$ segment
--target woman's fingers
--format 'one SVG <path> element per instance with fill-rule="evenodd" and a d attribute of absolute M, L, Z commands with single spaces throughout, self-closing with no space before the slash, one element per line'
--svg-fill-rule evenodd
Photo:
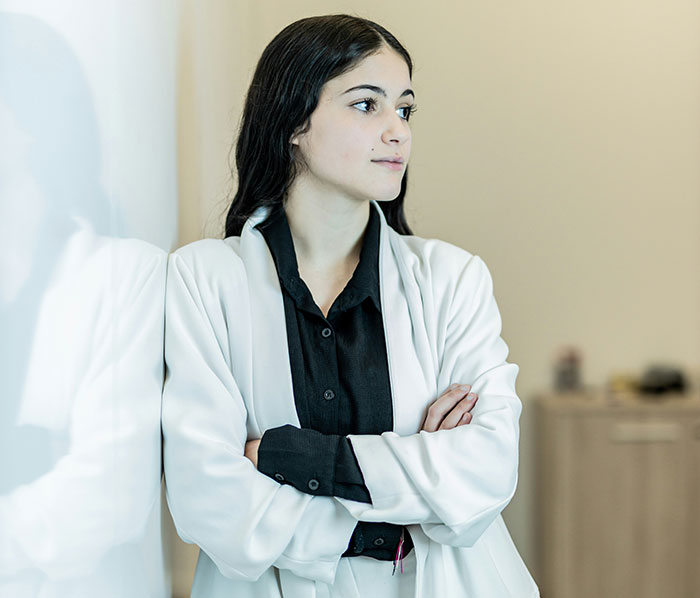
<path fill-rule="evenodd" d="M 478 396 L 474 393 L 470 393 L 458 403 L 443 420 L 437 430 L 445 430 L 452 429 L 462 424 L 470 423 L 472 417 L 470 412 L 476 403 Z"/>
<path fill-rule="evenodd" d="M 467 411 L 462 417 L 462 418 L 458 424 L 458 426 L 468 424 L 472 421 L 473 417 L 471 413 Z"/>
<path fill-rule="evenodd" d="M 471 385 L 452 384 L 429 408 L 422 429 L 429 432 L 436 431 L 440 426 L 445 418 L 465 397 L 471 391 Z"/>

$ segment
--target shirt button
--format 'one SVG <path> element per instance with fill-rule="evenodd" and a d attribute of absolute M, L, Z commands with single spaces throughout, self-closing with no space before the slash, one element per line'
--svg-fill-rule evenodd
<path fill-rule="evenodd" d="M 314 479 L 311 479 L 308 483 L 308 488 L 313 491 L 317 490 L 319 488 L 319 484 L 318 480 Z"/>
<path fill-rule="evenodd" d="M 327 338 L 331 336 L 332 332 L 332 331 L 329 327 L 325 327 L 321 332 L 322 337 Z"/>
<path fill-rule="evenodd" d="M 281 483 L 285 481 L 285 480 L 284 476 L 280 473 L 275 473 L 274 476 L 275 480 L 276 480 Z"/>
<path fill-rule="evenodd" d="M 324 392 L 323 397 L 325 400 L 329 401 L 335 398 L 335 393 L 331 390 L 329 389 Z"/>
<path fill-rule="evenodd" d="M 380 537 L 377 537 L 373 542 L 374 545 L 380 547 L 378 546 L 382 546 L 385 542 L 384 538 Z"/>

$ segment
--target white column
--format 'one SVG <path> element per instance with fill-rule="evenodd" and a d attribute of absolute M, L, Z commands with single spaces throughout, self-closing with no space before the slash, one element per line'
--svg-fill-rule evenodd
<path fill-rule="evenodd" d="M 162 553 L 160 491 L 160 386 L 162 382 L 162 320 L 166 254 L 177 238 L 176 45 L 179 4 L 158 0 L 141 3 L 114 0 L 65 2 L 0 0 L 0 383 L 0 595 L 53 597 L 168 596 L 170 591 Z"/>

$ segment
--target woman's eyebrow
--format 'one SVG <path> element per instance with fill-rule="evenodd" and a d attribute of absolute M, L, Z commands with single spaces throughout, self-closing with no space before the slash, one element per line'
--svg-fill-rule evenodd
<path fill-rule="evenodd" d="M 382 88 L 374 85 L 368 84 L 364 84 L 355 86 L 348 89 L 340 95 L 344 95 L 352 91 L 360 89 L 367 89 L 379 94 L 387 98 L 387 92 Z M 399 97 L 402 97 L 410 95 L 415 98 L 415 94 L 411 88 L 405 90 Z"/>

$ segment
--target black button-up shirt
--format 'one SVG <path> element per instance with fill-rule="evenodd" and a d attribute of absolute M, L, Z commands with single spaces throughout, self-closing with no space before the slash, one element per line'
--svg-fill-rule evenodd
<path fill-rule="evenodd" d="M 379 247 L 380 219 L 372 206 L 358 265 L 351 279 L 332 304 L 326 319 L 316 304 L 309 289 L 300 277 L 292 237 L 284 210 L 279 210 L 258 226 L 269 247 L 276 266 L 283 295 L 291 369 L 296 409 L 302 429 L 289 425 L 267 430 L 262 437 L 258 452 L 258 470 L 281 483 L 287 483 L 308 494 L 334 496 L 371 503 L 371 499 L 347 434 L 379 434 L 393 428 L 393 410 L 379 289 Z M 391 524 L 359 522 L 344 556 L 368 556 L 382 560 L 393 560 L 403 527 Z M 405 532 L 404 555 L 413 548 L 409 534 Z"/>

